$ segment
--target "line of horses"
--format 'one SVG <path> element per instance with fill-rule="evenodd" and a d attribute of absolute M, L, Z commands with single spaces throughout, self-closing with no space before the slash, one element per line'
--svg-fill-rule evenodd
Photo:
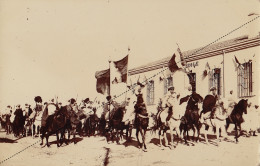
<path fill-rule="evenodd" d="M 241 124 L 243 121 L 243 113 L 247 113 L 247 99 L 242 99 L 232 108 L 231 113 L 228 117 L 221 117 L 223 111 L 229 109 L 225 100 L 221 107 L 211 107 L 212 103 L 216 102 L 210 94 L 203 99 L 199 94 L 193 93 L 194 94 L 182 98 L 178 98 L 178 105 L 174 108 L 172 117 L 166 121 L 165 118 L 167 114 L 167 111 L 163 111 L 160 106 L 158 113 L 148 116 L 149 112 L 144 103 L 138 101 L 143 101 L 142 96 L 137 96 L 137 100 L 130 103 L 130 106 L 114 108 L 113 113 L 109 112 L 109 116 L 103 116 L 99 117 L 96 113 L 97 109 L 96 106 L 92 108 L 94 113 L 90 115 L 85 115 L 83 111 L 77 107 L 77 111 L 71 111 L 67 106 L 63 106 L 55 113 L 48 116 L 45 126 L 40 126 L 36 124 L 37 120 L 41 115 L 36 116 L 36 118 L 31 119 L 24 115 L 16 120 L 12 124 L 9 117 L 5 115 L 1 117 L 1 126 L 5 128 L 8 134 L 9 134 L 13 128 L 14 135 L 18 136 L 21 134 L 26 135 L 31 134 L 33 137 L 36 133 L 41 134 L 41 146 L 46 138 L 46 145 L 51 146 L 48 140 L 51 135 L 56 134 L 58 148 L 64 143 L 68 144 L 71 142 L 77 143 L 76 138 L 77 133 L 80 137 L 85 136 L 90 136 L 98 134 L 106 137 L 107 142 L 114 141 L 118 143 L 125 136 L 127 140 L 131 140 L 132 130 L 136 128 L 136 136 L 139 147 L 147 152 L 146 135 L 147 130 L 153 131 L 158 131 L 159 138 L 160 142 L 159 146 L 162 146 L 162 141 L 161 136 L 164 137 L 166 146 L 173 147 L 174 136 L 172 132 L 176 131 L 176 136 L 180 138 L 182 135 L 186 144 L 188 144 L 189 130 L 193 130 L 193 135 L 194 141 L 199 141 L 200 129 L 205 126 L 205 141 L 208 142 L 207 136 L 209 132 L 210 127 L 216 131 L 216 135 L 218 140 L 221 131 L 222 135 L 232 122 L 235 126 L 235 137 L 236 143 L 241 135 Z M 201 118 L 200 112 L 208 112 L 212 112 L 211 116 L 206 119 Z M 125 118 L 128 111 L 132 111 L 133 117 L 135 118 Z M 169 144 L 166 136 L 167 130 L 169 130 L 171 138 Z M 139 134 L 141 134 L 142 142 L 139 138 Z M 73 139 L 69 139 L 71 135 L 73 135 Z M 183 110 L 184 107 L 178 107 L 178 106 L 185 106 L 185 110 Z M 197 131 L 197 137 L 194 136 Z"/>

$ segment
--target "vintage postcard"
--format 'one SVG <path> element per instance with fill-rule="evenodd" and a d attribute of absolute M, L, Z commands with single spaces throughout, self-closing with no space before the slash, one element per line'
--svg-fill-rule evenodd
<path fill-rule="evenodd" d="M 152 165 L 205 166 L 247 166 L 260 166 L 260 132 L 259 83 L 260 69 L 259 65 L 260 49 L 260 0 L 199 0 L 195 1 L 189 0 L 141 0 L 0 0 L 0 165 L 7 166 L 49 165 L 64 166 L 108 166 L 148 166 Z"/>

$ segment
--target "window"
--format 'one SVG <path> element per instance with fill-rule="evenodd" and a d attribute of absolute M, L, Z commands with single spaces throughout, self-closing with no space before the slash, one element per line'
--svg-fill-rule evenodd
<path fill-rule="evenodd" d="M 166 94 L 168 90 L 169 87 L 172 86 L 173 86 L 173 78 L 171 76 L 169 77 L 166 79 L 165 78 L 164 87 L 164 94 Z"/>
<path fill-rule="evenodd" d="M 243 64 L 238 68 L 238 96 L 241 97 L 252 96 L 253 90 L 253 86 L 252 73 L 252 62 L 248 62 Z"/>
<path fill-rule="evenodd" d="M 196 73 L 189 73 L 188 75 L 189 79 L 189 83 L 190 83 L 192 87 L 192 91 L 196 91 Z"/>
<path fill-rule="evenodd" d="M 147 104 L 149 105 L 150 104 L 154 104 L 154 81 L 152 80 L 148 82 L 147 89 Z"/>
<path fill-rule="evenodd" d="M 221 70 L 220 68 L 216 68 L 212 70 L 209 74 L 209 88 L 213 87 L 213 86 L 217 88 L 217 94 L 220 95 L 221 95 Z"/>

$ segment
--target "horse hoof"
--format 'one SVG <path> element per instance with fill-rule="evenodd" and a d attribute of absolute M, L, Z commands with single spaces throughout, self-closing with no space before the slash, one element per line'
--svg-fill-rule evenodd
<path fill-rule="evenodd" d="M 147 149 L 143 149 L 144 152 L 148 152 Z"/>

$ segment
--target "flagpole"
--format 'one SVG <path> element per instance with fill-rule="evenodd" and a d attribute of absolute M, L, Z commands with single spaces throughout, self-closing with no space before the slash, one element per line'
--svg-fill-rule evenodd
<path fill-rule="evenodd" d="M 109 55 L 109 61 L 108 59 L 109 65 L 109 81 L 110 79 L 109 83 L 108 96 L 111 96 L 111 87 L 112 83 L 110 82 L 112 81 L 111 76 L 111 72 L 112 74 L 111 69 L 111 58 Z M 109 117 L 110 119 L 110 107 L 111 109 L 110 105 L 110 101 L 106 101 L 108 102 Z M 111 98 L 112 100 L 112 97 Z"/>
<path fill-rule="evenodd" d="M 130 49 L 128 46 L 128 53 L 127 57 L 128 55 L 127 62 L 127 72 L 126 76 L 127 74 L 126 81 L 126 90 L 125 97 L 125 101 L 126 103 L 127 93 L 129 91 L 127 91 L 128 77 L 129 71 L 128 71 L 129 57 Z"/>
<path fill-rule="evenodd" d="M 223 98 L 225 98 L 225 85 L 224 74 L 225 76 L 224 71 L 225 73 L 224 66 L 224 62 L 225 50 L 221 50 L 223 51 Z"/>
<path fill-rule="evenodd" d="M 111 58 L 109 55 L 109 61 L 108 59 L 109 65 L 109 76 L 110 80 L 109 78 L 110 82 L 109 83 L 108 96 L 111 96 L 111 84 L 112 86 L 111 80 L 112 82 L 111 77 L 111 72 L 112 74 L 111 69 Z"/>

